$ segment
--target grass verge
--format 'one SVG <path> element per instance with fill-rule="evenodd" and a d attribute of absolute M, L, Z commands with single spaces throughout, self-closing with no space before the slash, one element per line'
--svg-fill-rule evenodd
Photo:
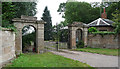
<path fill-rule="evenodd" d="M 118 49 L 108 49 L 96 48 L 77 48 L 79 49 L 74 49 L 74 51 L 78 51 L 87 52 L 94 53 L 107 55 L 118 56 Z M 119 49 L 119 51 L 120 51 L 120 50 Z"/>
<path fill-rule="evenodd" d="M 56 55 L 52 53 L 48 52 L 49 53 L 39 54 L 24 54 L 19 57 L 13 61 L 12 60 L 12 64 L 11 64 L 6 67 L 83 67 L 80 69 L 95 69 L 90 66 L 84 63 L 77 61 L 67 58 L 57 55 Z M 85 67 L 90 67 L 88 68 L 83 68 Z"/>

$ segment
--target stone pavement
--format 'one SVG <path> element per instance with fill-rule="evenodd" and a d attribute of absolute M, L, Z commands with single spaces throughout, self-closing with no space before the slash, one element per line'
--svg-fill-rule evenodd
<path fill-rule="evenodd" d="M 93 67 L 118 67 L 118 57 L 117 56 L 113 56 L 103 55 L 90 53 L 86 52 L 74 51 L 65 50 L 61 49 L 61 52 L 51 51 L 52 53 L 66 57 L 74 60 L 78 60 L 79 61 L 87 64 Z"/>

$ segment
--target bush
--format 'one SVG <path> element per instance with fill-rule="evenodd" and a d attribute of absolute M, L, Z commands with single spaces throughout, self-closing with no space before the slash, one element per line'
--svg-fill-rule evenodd
<path fill-rule="evenodd" d="M 84 42 L 82 40 L 78 41 L 78 43 L 76 45 L 77 48 L 84 48 Z"/>
<path fill-rule="evenodd" d="M 92 33 L 93 32 L 97 32 L 98 30 L 94 27 L 92 27 L 88 29 L 88 32 Z"/>

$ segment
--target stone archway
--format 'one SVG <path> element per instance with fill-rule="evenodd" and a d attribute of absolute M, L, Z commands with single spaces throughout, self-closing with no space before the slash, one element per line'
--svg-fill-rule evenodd
<path fill-rule="evenodd" d="M 78 43 L 78 40 L 83 40 L 83 33 L 81 29 L 77 29 L 76 32 L 76 40 Z"/>
<path fill-rule="evenodd" d="M 70 46 L 68 47 L 71 49 L 75 49 L 76 47 L 76 33 L 77 29 L 81 29 L 83 33 L 82 36 L 84 37 L 82 38 L 84 42 L 84 45 L 87 46 L 87 39 L 88 33 L 88 29 L 87 25 L 81 22 L 75 22 L 69 25 L 68 26 L 70 32 L 69 36 L 70 34 L 69 39 L 70 39 L 69 42 Z"/>
<path fill-rule="evenodd" d="M 28 52 L 36 53 L 37 51 L 36 51 L 36 28 L 33 26 L 32 25 L 28 25 L 23 27 L 23 29 L 22 29 L 22 51 L 23 53 L 28 53 Z M 29 28 L 30 30 L 26 31 Z M 27 33 L 29 33 L 28 35 Z M 32 31 L 31 30 L 32 30 Z M 27 34 L 27 35 L 26 34 Z"/>
<path fill-rule="evenodd" d="M 83 34 L 83 30 L 78 28 L 76 31 L 76 46 L 77 48 L 81 48 L 84 47 L 83 42 L 84 44 Z"/>
<path fill-rule="evenodd" d="M 22 29 L 24 26 L 31 25 L 35 27 L 36 29 L 36 46 L 37 48 L 36 49 L 37 53 L 42 53 L 44 50 L 44 26 L 45 22 L 41 20 L 39 21 L 38 22 L 37 17 L 27 16 L 22 15 L 21 18 L 15 18 L 12 20 L 14 24 L 14 25 L 17 29 L 18 31 L 15 38 L 15 50 L 17 55 L 21 53 L 22 53 Z"/>

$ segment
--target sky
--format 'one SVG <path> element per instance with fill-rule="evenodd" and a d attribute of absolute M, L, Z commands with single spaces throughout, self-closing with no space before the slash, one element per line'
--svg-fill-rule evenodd
<path fill-rule="evenodd" d="M 42 15 L 45 8 L 45 6 L 47 6 L 49 11 L 50 11 L 50 12 L 52 19 L 52 25 L 56 25 L 57 22 L 58 24 L 62 21 L 64 21 L 64 20 L 60 14 L 59 16 L 59 12 L 58 14 L 57 10 L 59 7 L 60 3 L 64 3 L 62 2 L 66 3 L 67 0 L 38 0 L 37 5 L 37 11 L 36 18 L 37 16 L 38 20 L 41 20 Z M 90 3 L 91 2 L 101 2 L 101 0 L 76 0 L 79 1 L 84 2 L 82 1 Z"/>

